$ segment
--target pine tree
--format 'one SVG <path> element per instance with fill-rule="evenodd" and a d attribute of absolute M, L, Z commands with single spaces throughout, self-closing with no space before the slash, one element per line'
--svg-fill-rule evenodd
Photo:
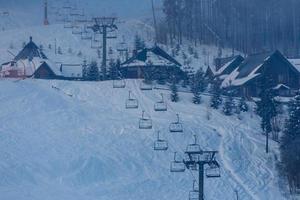
<path fill-rule="evenodd" d="M 110 79 L 112 80 L 116 80 L 118 77 L 118 71 L 117 66 L 118 66 L 120 62 L 118 59 L 117 62 L 113 62 L 115 61 L 111 59 L 109 63 L 109 69 Z"/>
<path fill-rule="evenodd" d="M 244 112 L 248 112 L 249 108 L 246 102 L 246 101 L 245 97 L 241 97 L 243 98 L 240 98 L 238 106 L 239 110 L 239 111 Z"/>
<path fill-rule="evenodd" d="M 228 116 L 231 116 L 233 114 L 234 106 L 235 108 L 232 91 L 228 91 L 227 94 L 223 108 L 223 113 Z"/>
<path fill-rule="evenodd" d="M 96 61 L 92 61 L 88 69 L 88 74 L 87 72 L 88 80 L 92 81 L 96 81 L 99 80 L 99 69 Z"/>
<path fill-rule="evenodd" d="M 171 101 L 174 102 L 178 102 L 179 100 L 178 91 L 176 83 L 176 79 L 174 75 L 172 78 L 172 83 L 170 87 L 171 91 Z"/>
<path fill-rule="evenodd" d="M 211 92 L 212 96 L 211 99 L 210 106 L 215 109 L 218 109 L 219 107 L 222 103 L 221 91 L 220 86 L 220 82 L 219 80 L 215 80 L 212 85 Z"/>
<path fill-rule="evenodd" d="M 88 80 L 88 68 L 86 60 L 84 60 L 82 67 L 82 76 L 84 80 Z"/>
<path fill-rule="evenodd" d="M 287 178 L 290 188 L 291 192 L 294 193 L 296 189 L 300 189 L 300 156 L 299 158 L 300 152 L 300 96 L 300 90 L 295 98 L 289 103 L 289 117 L 285 125 L 285 130 L 283 135 L 281 139 L 280 154 L 281 152 L 281 162 L 282 174 Z"/>
<path fill-rule="evenodd" d="M 57 50 L 57 53 L 61 55 L 63 54 L 62 51 L 61 47 L 59 46 Z"/>
<path fill-rule="evenodd" d="M 262 89 L 259 95 L 260 99 L 261 100 L 257 102 L 257 113 L 261 118 L 261 127 L 264 132 L 266 135 L 266 153 L 270 152 L 269 151 L 268 138 L 269 140 L 269 134 L 272 130 L 272 123 L 271 125 L 272 120 L 277 114 L 277 110 L 276 108 L 277 104 L 274 98 L 275 94 L 272 88 L 272 81 L 269 77 L 265 77 L 261 82 L 261 89 Z"/>
<path fill-rule="evenodd" d="M 206 84 L 205 83 L 205 75 L 202 69 L 201 67 L 201 69 L 197 71 L 193 78 L 192 83 L 192 92 L 194 96 L 193 99 L 193 103 L 196 104 L 200 104 L 201 102 L 201 93 L 205 91 Z"/>
<path fill-rule="evenodd" d="M 135 50 L 137 50 L 137 51 L 145 48 L 145 43 L 144 42 L 139 35 L 136 34 L 135 36 L 134 43 Z"/>

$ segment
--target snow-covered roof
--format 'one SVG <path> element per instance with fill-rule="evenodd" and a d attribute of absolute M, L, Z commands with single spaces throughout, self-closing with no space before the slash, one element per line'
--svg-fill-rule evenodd
<path fill-rule="evenodd" d="M 31 59 L 36 57 L 38 58 L 47 59 L 46 55 L 41 51 L 37 45 L 33 42 L 32 37 L 30 37 L 30 39 L 29 43 L 25 45 L 25 46 L 18 54 L 14 59 L 16 61 L 20 60 Z"/>
<path fill-rule="evenodd" d="M 273 88 L 274 90 L 285 89 L 287 90 L 292 89 L 290 87 L 284 84 L 279 84 Z"/>
<path fill-rule="evenodd" d="M 276 51 L 272 53 L 263 53 L 250 55 L 244 60 L 240 66 L 229 75 L 225 78 L 221 85 L 222 88 L 233 86 L 240 86 L 257 77 L 261 75 L 260 70 L 265 64 L 267 62 L 274 56 L 277 56 L 282 59 L 287 59 L 278 51 Z M 289 62 L 286 63 L 290 64 Z"/>
<path fill-rule="evenodd" d="M 229 74 L 235 69 L 243 62 L 244 58 L 241 56 L 237 56 L 233 57 L 227 62 L 218 70 L 214 72 L 212 68 L 212 72 L 213 71 L 215 76 L 221 76 L 219 75 Z"/>
<path fill-rule="evenodd" d="M 296 59 L 288 59 L 288 60 L 300 73 L 300 58 Z"/>

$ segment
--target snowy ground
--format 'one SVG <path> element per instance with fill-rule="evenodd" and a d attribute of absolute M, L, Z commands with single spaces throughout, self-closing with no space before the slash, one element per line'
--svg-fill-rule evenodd
<path fill-rule="evenodd" d="M 239 198 L 245 200 L 288 199 L 283 197 L 278 186 L 277 174 L 275 168 L 277 145 L 272 142 L 271 147 L 272 151 L 268 156 L 264 152 L 264 138 L 260 133 L 258 118 L 250 113 L 243 115 L 240 121 L 236 116 L 226 117 L 218 111 L 212 111 L 212 119 L 207 121 L 207 98 L 202 105 L 198 106 L 191 103 L 192 95 L 180 93 L 180 103 L 171 103 L 168 98 L 169 111 L 162 113 L 153 112 L 153 104 L 160 99 L 160 92 L 168 96 L 168 91 L 155 90 L 145 92 L 139 91 L 139 80 L 127 81 L 127 89 L 112 89 L 112 81 L 94 83 L 81 82 L 28 80 L 22 81 L 0 80 L 0 200 L 12 200 L 16 199 L 25 200 L 60 200 L 64 199 L 81 200 L 115 200 L 119 199 L 142 200 L 156 199 L 165 200 L 169 199 L 180 200 L 188 198 L 188 193 L 192 188 L 192 179 L 197 175 L 188 171 L 182 174 L 172 174 L 169 170 L 174 151 L 183 152 L 187 144 L 193 141 L 192 135 L 196 134 L 203 149 L 219 151 L 218 159 L 222 167 L 222 178 L 205 181 L 205 198 L 230 200 L 235 199 L 235 190 L 239 191 Z M 163 135 L 170 142 L 170 149 L 166 152 L 153 152 L 153 143 L 157 129 L 161 131 Z M 138 130 L 138 120 L 143 109 L 153 118 L 154 130 Z M 175 120 L 176 113 L 180 113 L 184 126 L 184 134 L 170 134 L 168 128 L 170 123 Z M 130 89 L 139 100 L 141 107 L 137 110 L 126 110 L 124 104 Z M 61 90 L 53 89 L 53 85 Z"/>

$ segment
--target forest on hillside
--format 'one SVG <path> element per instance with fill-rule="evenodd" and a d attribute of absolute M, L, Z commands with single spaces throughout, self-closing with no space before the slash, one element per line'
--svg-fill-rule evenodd
<path fill-rule="evenodd" d="M 164 0 L 163 5 L 163 17 L 158 24 L 158 39 L 161 43 L 174 45 L 178 44 L 182 44 L 185 39 L 196 44 L 214 44 L 221 48 L 226 47 L 232 48 L 233 51 L 237 50 L 247 54 L 280 49 L 286 56 L 293 57 L 299 56 L 300 42 L 300 12 L 297 11 L 300 7 L 300 1 L 294 0 L 228 0 L 224 1 L 218 0 Z"/>

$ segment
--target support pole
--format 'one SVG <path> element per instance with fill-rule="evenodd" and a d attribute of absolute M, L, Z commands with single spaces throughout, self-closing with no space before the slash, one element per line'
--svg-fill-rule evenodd
<path fill-rule="evenodd" d="M 103 52 L 102 60 L 103 58 L 102 63 L 102 67 L 103 79 L 107 78 L 106 77 L 106 69 L 107 53 L 107 28 L 105 25 L 103 28 L 103 48 L 102 52 L 103 50 L 102 54 Z"/>
<path fill-rule="evenodd" d="M 199 189 L 199 200 L 204 200 L 204 164 L 203 162 L 199 162 L 199 186 L 198 185 Z"/>

